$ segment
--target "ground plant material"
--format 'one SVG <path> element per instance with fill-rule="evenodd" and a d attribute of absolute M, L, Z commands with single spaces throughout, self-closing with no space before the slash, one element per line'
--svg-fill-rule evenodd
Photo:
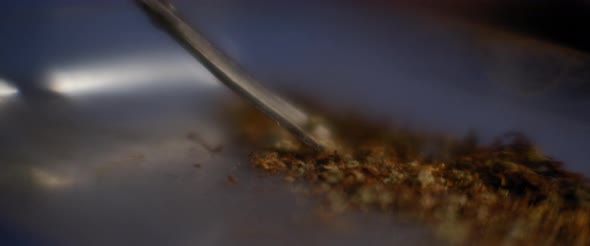
<path fill-rule="evenodd" d="M 590 190 L 585 179 L 580 175 L 565 170 L 560 162 L 544 155 L 522 134 L 512 132 L 498 138 L 493 144 L 479 145 L 476 136 L 471 135 L 463 139 L 455 139 L 441 135 L 398 129 L 360 120 L 352 115 L 329 115 L 335 134 L 342 146 L 338 151 L 326 153 L 316 153 L 302 146 L 274 123 L 252 109 L 240 109 L 234 114 L 238 123 L 240 139 L 256 149 L 250 156 L 251 165 L 269 174 L 283 176 L 287 182 L 308 184 L 303 192 L 323 200 L 323 211 L 336 215 L 355 210 L 383 211 L 384 216 L 398 216 L 431 226 L 439 237 L 453 244 L 508 245 L 590 245 Z"/>
<path fill-rule="evenodd" d="M 234 185 L 239 184 L 239 183 L 238 179 L 234 176 L 232 175 L 228 175 L 227 178 L 226 183 L 230 185 Z"/>

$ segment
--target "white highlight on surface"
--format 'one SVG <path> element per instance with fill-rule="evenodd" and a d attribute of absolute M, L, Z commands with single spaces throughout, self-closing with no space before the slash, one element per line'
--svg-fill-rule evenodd
<path fill-rule="evenodd" d="M 74 184 L 74 180 L 71 178 L 61 176 L 39 168 L 34 167 L 30 170 L 33 181 L 39 185 L 44 188 L 55 189 L 59 189 L 66 188 Z"/>
<path fill-rule="evenodd" d="M 13 95 L 18 94 L 18 89 L 15 87 L 9 84 L 7 81 L 0 78 L 0 97 L 8 97 Z"/>
<path fill-rule="evenodd" d="M 112 61 L 106 61 L 50 71 L 48 88 L 57 93 L 74 96 L 76 95 L 92 93 L 106 93 L 137 90 L 156 87 L 183 87 L 191 86 L 195 87 L 204 86 L 215 86 L 219 85 L 215 78 L 201 65 L 191 57 L 175 56 L 161 56 L 154 55 L 150 56 L 139 56 L 132 59 L 127 58 L 123 59 L 114 58 Z"/>

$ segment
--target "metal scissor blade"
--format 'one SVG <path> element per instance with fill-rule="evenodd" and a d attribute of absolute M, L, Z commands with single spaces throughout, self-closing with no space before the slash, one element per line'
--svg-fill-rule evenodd
<path fill-rule="evenodd" d="M 223 83 L 244 98 L 255 105 L 259 110 L 277 122 L 304 143 L 313 148 L 320 151 L 331 149 L 331 141 L 326 133 L 321 136 L 312 133 L 317 130 L 312 128 L 325 127 L 314 125 L 307 114 L 268 90 L 262 86 L 251 76 L 242 69 L 238 64 L 216 47 L 202 34 L 199 31 L 192 27 L 178 15 L 174 6 L 167 2 L 159 0 L 138 0 L 145 10 L 167 31 L 171 34 L 205 65 L 205 67 L 219 79 Z"/>

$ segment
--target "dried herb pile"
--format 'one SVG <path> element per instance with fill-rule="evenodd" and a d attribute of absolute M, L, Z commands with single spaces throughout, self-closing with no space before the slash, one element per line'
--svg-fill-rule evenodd
<path fill-rule="evenodd" d="M 430 225 L 440 237 L 456 244 L 473 244 L 494 245 L 498 244 L 521 245 L 590 245 L 590 190 L 585 179 L 580 175 L 565 170 L 559 162 L 543 155 L 523 134 L 510 133 L 500 137 L 491 145 L 480 145 L 474 135 L 459 140 L 440 135 L 403 130 L 363 121 L 344 115 L 331 115 L 334 131 L 344 147 L 336 153 L 315 153 L 300 145 L 274 123 L 253 110 L 241 109 L 236 115 L 240 130 L 240 138 L 258 149 L 249 156 L 253 166 L 273 175 L 283 175 L 288 182 L 301 182 L 310 184 L 304 192 L 323 199 L 325 212 L 337 214 L 353 210 L 369 210 L 382 211 Z"/>

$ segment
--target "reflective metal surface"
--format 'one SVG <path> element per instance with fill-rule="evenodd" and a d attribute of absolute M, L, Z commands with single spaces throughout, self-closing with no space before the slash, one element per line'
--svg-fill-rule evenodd
<path fill-rule="evenodd" d="M 428 229 L 377 214 L 366 213 L 352 214 L 338 223 L 327 222 L 312 214 L 315 201 L 292 194 L 279 178 L 261 178 L 247 164 L 247 148 L 233 144 L 225 135 L 228 125 L 219 116 L 225 102 L 238 99 L 169 37 L 155 27 L 131 1 L 64 1 L 1 2 L 0 9 L 10 9 L 0 17 L 0 113 L 0 244 L 21 245 L 213 245 L 257 244 L 273 245 L 279 242 L 291 245 L 333 243 L 352 245 L 363 243 L 432 243 L 434 237 Z M 491 41 L 477 33 L 454 27 L 433 25 L 433 21 L 402 12 L 392 13 L 373 12 L 347 4 L 239 1 L 178 1 L 178 7 L 230 55 L 269 87 L 304 95 L 336 110 L 359 109 L 371 117 L 391 119 L 419 129 L 432 129 L 460 136 L 473 129 L 485 140 L 509 130 L 523 131 L 547 153 L 561 160 L 571 169 L 590 175 L 590 138 L 588 60 L 585 55 L 572 55 L 554 47 L 526 48 L 509 38 Z M 190 136 L 197 134 L 213 146 L 224 145 L 222 153 L 211 153 Z M 240 180 L 238 185 L 226 185 L 228 174 Z"/>

